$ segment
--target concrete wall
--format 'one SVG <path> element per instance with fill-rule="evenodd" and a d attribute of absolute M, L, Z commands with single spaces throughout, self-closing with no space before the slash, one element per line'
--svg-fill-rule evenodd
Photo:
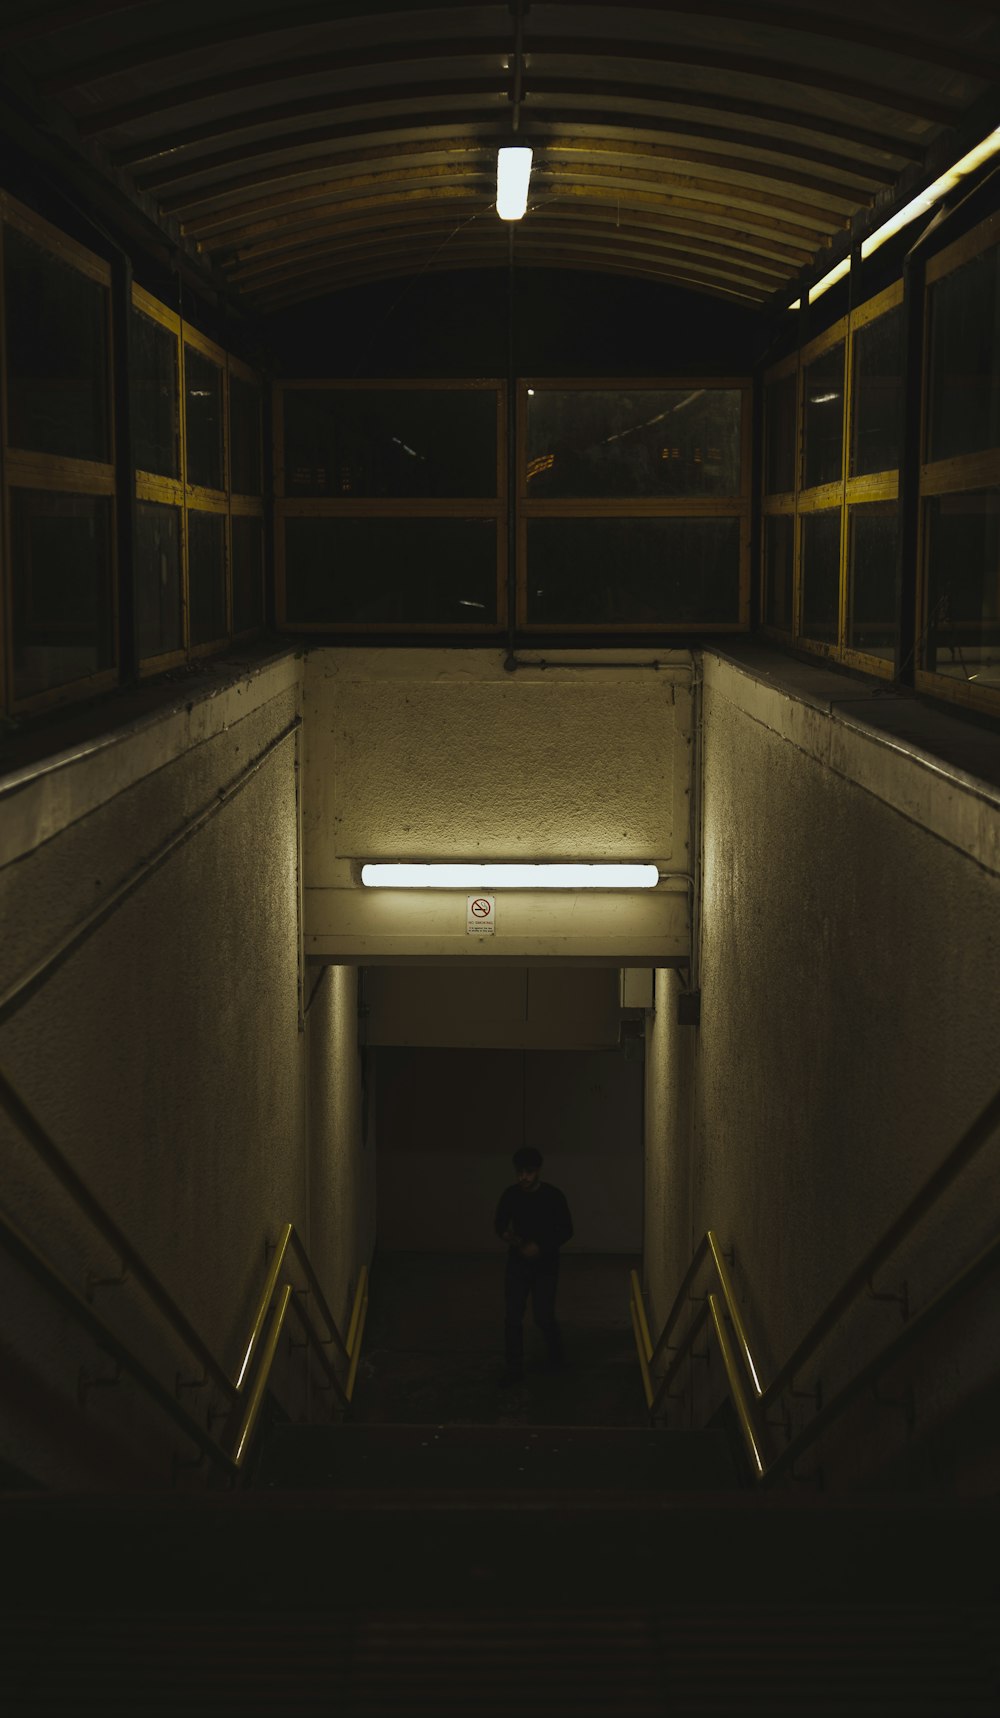
<path fill-rule="evenodd" d="M 801 670 L 802 687 L 708 653 L 704 661 L 704 867 L 700 957 L 701 1027 L 679 1028 L 657 1015 L 650 1066 L 647 1257 L 655 1317 L 662 1318 L 693 1245 L 710 1225 L 736 1250 L 736 1285 L 767 1380 L 858 1262 L 932 1172 L 994 1090 L 1000 1069 L 1000 1018 L 996 982 L 1000 952 L 1000 794 L 908 739 L 900 727 L 921 712 L 897 714 L 861 685 Z M 983 1387 L 1000 1318 L 981 1304 L 974 1344 L 951 1328 L 906 1380 L 915 1390 L 914 1415 L 866 1404 L 826 1453 L 840 1477 L 890 1461 Z M 906 1278 L 912 1307 L 918 1309 L 995 1233 L 998 1150 L 995 1141 L 878 1286 L 894 1290 Z M 868 1301 L 845 1319 L 818 1365 L 827 1397 L 899 1327 L 899 1307 Z M 682 1246 L 669 1188 L 683 1189 L 691 1165 L 689 1232 Z M 648 1225 L 653 1215 L 673 1257 L 661 1268 Z M 934 731 L 957 748 L 969 737 L 942 715 Z M 685 1067 L 681 1035 L 686 1031 L 697 1047 Z"/>
<path fill-rule="evenodd" d="M 689 952 L 688 892 L 683 882 L 665 879 L 653 890 L 625 894 L 506 891 L 498 900 L 495 936 L 467 935 L 464 892 L 372 890 L 360 887 L 360 862 L 367 860 L 562 860 L 653 861 L 669 872 L 689 872 L 690 655 L 682 651 L 593 652 L 585 671 L 565 652 L 507 673 L 501 650 L 316 650 L 309 653 L 306 668 L 306 950 L 313 957 L 367 964 L 448 957 L 485 963 L 588 960 L 614 965 L 670 964 Z"/>
<path fill-rule="evenodd" d="M 378 1102 L 378 1224 L 380 1249 L 482 1253 L 493 1245 L 493 1217 L 500 1192 L 514 1180 L 510 1154 L 522 1143 L 536 1144 L 544 1156 L 543 1177 L 564 1189 L 575 1221 L 575 1252 L 639 1252 L 642 1228 L 642 1066 L 623 1052 L 382 1049 L 376 1050 Z"/>
<path fill-rule="evenodd" d="M 300 1021 L 299 811 L 297 797 L 299 665 L 290 657 L 106 739 L 97 749 L 5 785 L 0 896 L 6 933 L 0 957 L 6 1003 L 0 1028 L 0 1063 L 61 1148 L 228 1370 L 238 1365 L 265 1269 L 265 1242 L 288 1219 L 306 1229 L 305 1060 Z M 3 1260 L 5 1409 L 0 1456 L 48 1484 L 158 1482 L 169 1476 L 171 1450 L 191 1454 L 129 1385 L 91 1391 L 81 1412 L 76 1399 L 79 1366 L 106 1375 L 110 1365 Z M 4 1208 L 75 1287 L 118 1268 L 18 1134 L 0 1122 Z M 132 1285 L 95 1290 L 96 1304 L 144 1353 L 172 1390 L 176 1373 L 196 1375 Z M 185 1400 L 203 1416 L 207 1392 L 193 1390 Z M 148 860 L 186 832 L 160 864 L 146 870 Z M 109 915 L 86 932 L 88 917 L 104 906 Z"/>

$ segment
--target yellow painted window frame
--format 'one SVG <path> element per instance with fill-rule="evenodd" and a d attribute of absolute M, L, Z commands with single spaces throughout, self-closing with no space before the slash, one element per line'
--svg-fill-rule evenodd
<path fill-rule="evenodd" d="M 750 624 L 750 576 L 752 419 L 752 382 L 748 377 L 700 376 L 563 378 L 530 376 L 518 380 L 516 444 L 517 570 L 517 626 L 524 633 L 602 634 L 611 630 L 622 635 L 716 633 L 748 632 Z M 740 452 L 740 488 L 733 497 L 652 497 L 633 500 L 609 498 L 531 500 L 527 493 L 527 390 L 628 392 L 702 389 L 720 392 L 737 390 L 741 396 Z M 615 622 L 612 629 L 607 623 L 529 622 L 527 618 L 527 526 L 532 519 L 655 518 L 735 518 L 740 521 L 739 578 L 739 618 L 737 622 L 677 623 Z"/>
<path fill-rule="evenodd" d="M 132 309 L 153 319 L 169 330 L 177 342 L 179 478 L 139 471 L 135 475 L 135 499 L 179 508 L 181 515 L 181 573 L 182 643 L 179 648 L 141 660 L 140 675 L 146 677 L 217 652 L 235 636 L 233 632 L 232 546 L 232 515 L 264 519 L 264 496 L 232 495 L 229 484 L 230 460 L 229 378 L 233 370 L 257 389 L 263 406 L 264 381 L 249 365 L 231 355 L 140 286 L 132 286 Z M 215 490 L 188 483 L 185 352 L 187 345 L 212 360 L 222 371 L 223 489 Z M 226 630 L 216 638 L 193 646 L 190 640 L 189 516 L 192 511 L 226 515 L 224 539 L 226 612 Z M 242 638 L 252 636 L 260 627 L 252 627 L 237 635 Z"/>
<path fill-rule="evenodd" d="M 891 678 L 895 666 L 884 658 L 850 648 L 847 642 L 850 562 L 850 509 L 870 502 L 899 501 L 899 469 L 851 476 L 850 467 L 855 380 L 855 347 L 858 333 L 903 303 L 903 283 L 901 279 L 871 297 L 763 375 L 764 388 L 794 372 L 798 374 L 796 431 L 795 492 L 761 495 L 762 519 L 772 515 L 794 513 L 792 633 L 769 625 L 764 618 L 766 597 L 765 540 L 761 533 L 761 630 L 767 635 L 793 642 L 803 651 L 862 670 L 879 678 Z M 815 359 L 841 342 L 844 346 L 844 366 L 841 459 L 841 477 L 837 481 L 807 488 L 803 485 L 805 450 L 804 394 L 806 370 Z M 840 510 L 837 641 L 831 642 L 809 638 L 802 631 L 802 522 L 805 517 L 836 508 Z"/>
<path fill-rule="evenodd" d="M 364 633 L 486 635 L 494 636 L 506 626 L 506 384 L 498 378 L 413 379 L 314 378 L 275 380 L 273 387 L 274 480 L 274 554 L 276 615 L 278 627 L 297 634 L 335 633 L 348 635 Z M 292 497 L 285 496 L 284 399 L 286 392 L 306 390 L 349 391 L 467 391 L 494 392 L 496 397 L 496 484 L 494 497 L 447 499 Z M 293 517 L 397 519 L 448 518 L 486 518 L 494 520 L 496 536 L 496 620 L 481 623 L 288 621 L 284 522 Z"/>
<path fill-rule="evenodd" d="M 0 650 L 0 707 L 19 714 L 39 711 L 107 690 L 117 684 L 119 673 L 119 573 L 117 547 L 117 499 L 114 461 L 92 461 L 34 452 L 9 446 L 8 415 L 4 247 L 4 229 L 14 227 L 57 258 L 105 289 L 106 393 L 109 447 L 115 447 L 113 368 L 112 266 L 0 189 L 0 524 L 0 577 L 3 644 Z M 112 665 L 98 672 L 24 698 L 15 698 L 13 651 L 13 577 L 10 491 L 24 489 L 111 499 L 110 549 Z"/>
<path fill-rule="evenodd" d="M 1000 689 L 973 685 L 926 668 L 923 658 L 929 626 L 927 503 L 935 497 L 1000 488 L 1000 448 L 979 450 L 975 453 L 930 462 L 925 459 L 929 430 L 929 406 L 931 318 L 927 313 L 922 361 L 922 397 L 920 439 L 922 458 L 919 486 L 917 596 L 917 647 L 914 679 L 917 690 L 990 714 L 1000 715 Z M 927 261 L 925 272 L 925 291 L 929 305 L 930 290 L 940 281 L 1000 242 L 1000 218 L 993 214 Z"/>

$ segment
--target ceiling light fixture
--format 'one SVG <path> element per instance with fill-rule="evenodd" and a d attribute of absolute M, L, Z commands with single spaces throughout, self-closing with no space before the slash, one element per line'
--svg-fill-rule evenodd
<path fill-rule="evenodd" d="M 529 181 L 532 161 L 532 148 L 525 146 L 503 146 L 498 150 L 496 208 L 498 216 L 505 221 L 521 220 L 526 211 Z"/>
<path fill-rule="evenodd" d="M 659 870 L 655 864 L 627 863 L 364 863 L 360 878 L 366 887 L 456 889 L 490 891 L 500 888 L 533 889 L 632 889 L 655 888 L 659 880 Z"/>

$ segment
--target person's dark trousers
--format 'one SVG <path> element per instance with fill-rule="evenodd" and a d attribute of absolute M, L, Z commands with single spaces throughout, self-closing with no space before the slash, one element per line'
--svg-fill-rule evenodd
<path fill-rule="evenodd" d="M 508 1255 L 505 1282 L 505 1363 L 510 1371 L 519 1371 L 523 1365 L 523 1321 L 529 1296 L 531 1297 L 534 1320 L 544 1339 L 550 1364 L 557 1365 L 562 1361 L 562 1343 L 555 1317 L 555 1302 L 560 1258 L 526 1259 L 512 1249 Z"/>

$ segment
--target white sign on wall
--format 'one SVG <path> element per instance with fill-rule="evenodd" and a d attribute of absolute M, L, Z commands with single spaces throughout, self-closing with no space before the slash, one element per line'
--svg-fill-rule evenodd
<path fill-rule="evenodd" d="M 467 895 L 467 935 L 495 935 L 496 912 L 495 896 L 485 894 Z"/>

